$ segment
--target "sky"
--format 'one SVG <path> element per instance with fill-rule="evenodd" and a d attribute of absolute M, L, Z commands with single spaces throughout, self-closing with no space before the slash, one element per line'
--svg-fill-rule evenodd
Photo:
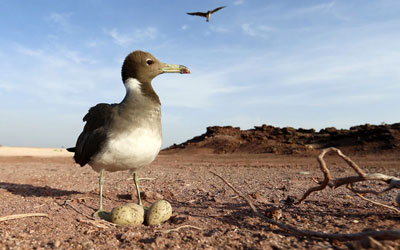
<path fill-rule="evenodd" d="M 192 71 L 189 75 L 163 74 L 153 80 L 153 86 L 162 101 L 163 147 L 182 142 L 205 132 L 207 126 L 230 125 L 248 129 L 264 124 L 285 127 L 321 129 L 327 127 L 347 128 L 365 123 L 376 124 L 400 122 L 400 1 L 396 0 L 207 0 L 145 0 L 76 0 L 62 1 L 44 0 L 26 1 L 4 0 L 0 2 L 0 146 L 73 147 L 84 125 L 82 119 L 90 107 L 98 103 L 118 103 L 124 98 L 125 91 L 120 74 L 121 65 L 126 55 L 135 50 L 149 51 L 162 62 L 185 65 Z M 204 11 L 220 6 L 228 6 L 212 16 L 208 24 L 203 17 L 188 16 L 185 12 Z"/>

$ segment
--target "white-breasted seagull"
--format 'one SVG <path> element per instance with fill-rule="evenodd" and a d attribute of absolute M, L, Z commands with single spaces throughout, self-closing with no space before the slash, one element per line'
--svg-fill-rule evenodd
<path fill-rule="evenodd" d="M 79 136 L 75 147 L 67 149 L 71 152 L 75 152 L 74 157 L 75 162 L 82 166 L 89 164 L 93 170 L 100 172 L 99 185 L 99 208 L 94 215 L 98 218 L 103 211 L 102 198 L 104 179 L 104 171 L 117 171 L 130 170 L 133 174 L 133 178 L 136 189 L 139 205 L 142 205 L 136 171 L 152 162 L 159 153 L 162 142 L 161 115 L 161 105 L 160 100 L 153 88 L 151 83 L 153 78 L 163 73 L 191 73 L 187 67 L 180 65 L 162 63 L 149 53 L 141 51 L 134 51 L 126 57 L 122 67 L 122 80 L 126 89 L 125 98 L 119 104 L 110 104 L 100 103 L 90 109 L 83 119 L 86 123 L 82 132 Z"/>

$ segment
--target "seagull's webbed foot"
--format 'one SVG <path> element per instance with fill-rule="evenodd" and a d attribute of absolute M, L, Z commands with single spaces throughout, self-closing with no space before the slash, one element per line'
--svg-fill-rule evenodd
<path fill-rule="evenodd" d="M 97 210 L 93 215 L 93 217 L 97 219 L 101 219 L 109 221 L 111 220 L 111 215 L 110 213 L 105 211 L 105 210 L 101 208 L 102 209 Z"/>

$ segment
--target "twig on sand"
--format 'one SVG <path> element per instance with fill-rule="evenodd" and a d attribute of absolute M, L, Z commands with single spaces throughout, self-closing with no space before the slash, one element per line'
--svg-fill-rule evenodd
<path fill-rule="evenodd" d="M 65 206 L 69 206 L 70 207 L 76 212 L 80 214 L 89 219 L 94 219 L 89 216 L 80 211 L 71 204 L 68 202 L 72 200 L 65 200 L 64 203 Z"/>
<path fill-rule="evenodd" d="M 48 214 L 42 213 L 28 213 L 26 214 L 17 214 L 1 217 L 0 218 L 0 222 L 4 221 L 17 219 L 29 217 L 49 217 Z"/>
<path fill-rule="evenodd" d="M 104 229 L 108 229 L 110 225 L 111 226 L 115 226 L 114 224 L 103 220 L 96 220 L 92 218 L 90 219 L 77 219 L 77 221 L 89 224 L 96 227 Z"/>
<path fill-rule="evenodd" d="M 209 172 L 221 179 L 224 183 L 228 185 L 233 191 L 245 200 L 252 210 L 254 214 L 262 219 L 268 223 L 275 225 L 282 229 L 287 231 L 297 236 L 310 237 L 341 241 L 350 241 L 363 239 L 368 237 L 372 237 L 377 240 L 395 240 L 400 239 L 400 230 L 394 230 L 372 231 L 368 231 L 356 233 L 348 234 L 344 234 L 324 233 L 316 231 L 305 230 L 299 229 L 293 226 L 278 222 L 267 217 L 263 214 L 258 211 L 250 199 L 245 196 L 222 177 L 213 171 L 209 170 Z"/>
<path fill-rule="evenodd" d="M 371 203 L 375 204 L 375 205 L 384 207 L 388 209 L 394 210 L 395 212 L 400 213 L 400 210 L 392 206 L 391 206 L 374 201 L 367 198 L 362 195 L 358 192 L 355 191 L 351 186 L 352 185 L 347 185 L 347 188 L 351 191 L 356 195 L 362 199 Z"/>
<path fill-rule="evenodd" d="M 138 180 L 141 180 L 139 181 L 144 180 L 154 180 L 157 178 L 149 177 L 141 177 L 143 178 L 138 178 Z"/>
<path fill-rule="evenodd" d="M 191 228 L 196 229 L 201 231 L 204 229 L 195 226 L 189 225 L 183 225 L 181 226 L 180 226 L 176 228 L 171 229 L 161 230 L 158 232 L 167 233 L 174 231 L 177 231 L 183 228 Z"/>
<path fill-rule="evenodd" d="M 320 168 L 324 175 L 324 180 L 320 182 L 317 182 L 320 185 L 313 187 L 309 188 L 304 194 L 302 198 L 298 200 L 295 204 L 299 204 L 307 198 L 311 193 L 325 189 L 328 186 L 334 189 L 344 185 L 351 191 L 359 197 L 366 201 L 370 202 L 377 205 L 390 209 L 399 213 L 400 212 L 397 208 L 374 201 L 368 199 L 361 195 L 369 193 L 377 196 L 383 193 L 395 188 L 400 189 L 400 179 L 393 176 L 388 176 L 383 174 L 377 173 L 368 174 L 363 171 L 358 165 L 347 156 L 342 153 L 339 149 L 332 147 L 323 150 L 318 157 L 318 161 L 320 165 Z M 326 153 L 331 152 L 329 151 L 333 151 L 344 160 L 345 160 L 350 167 L 357 173 L 357 176 L 350 176 L 336 179 L 332 180 L 329 170 L 325 162 L 324 157 Z M 371 181 L 371 180 L 384 182 L 389 186 L 385 189 L 380 191 L 370 190 L 358 190 L 352 187 L 352 184 L 359 182 L 367 181 Z M 313 176 L 312 180 L 316 182 L 315 178 Z"/>
<path fill-rule="evenodd" d="M 214 172 L 210 170 L 209 171 L 209 172 L 221 179 L 224 183 L 230 187 L 235 193 L 246 201 L 252 210 L 253 212 L 257 214 L 258 212 L 256 208 L 250 199 L 245 196 L 221 176 Z"/>
<path fill-rule="evenodd" d="M 77 219 L 77 221 L 82 222 L 93 225 L 94 226 L 105 229 L 105 228 L 109 228 L 109 226 L 115 226 L 117 225 L 110 222 L 109 221 L 96 219 L 92 217 L 85 214 L 77 209 L 77 208 L 68 202 L 72 200 L 65 200 L 64 203 L 64 205 L 71 207 L 74 211 L 83 216 L 87 218 L 87 220 L 85 219 Z"/>
<path fill-rule="evenodd" d="M 157 178 L 147 177 L 141 177 L 143 178 L 138 178 L 139 181 L 147 180 L 152 181 L 150 180 L 154 180 Z M 129 180 L 133 180 L 133 178 L 129 177 L 131 178 L 126 179 Z"/>

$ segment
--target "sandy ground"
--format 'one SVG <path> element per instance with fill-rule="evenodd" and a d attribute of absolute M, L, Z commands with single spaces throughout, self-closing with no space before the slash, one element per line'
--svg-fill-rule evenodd
<path fill-rule="evenodd" d="M 78 167 L 70 157 L 42 157 L 69 153 L 55 151 L 51 149 L 23 150 L 19 148 L 12 154 L 0 156 L 0 216 L 30 213 L 47 213 L 48 217 L 32 217 L 0 222 L 0 249 L 207 249 L 347 249 L 352 246 L 361 247 L 355 242 L 341 242 L 299 237 L 273 227 L 261 219 L 254 216 L 246 203 L 220 180 L 211 174 L 210 170 L 218 173 L 252 200 L 259 211 L 264 213 L 273 206 L 281 208 L 282 214 L 280 221 L 303 229 L 334 233 L 351 233 L 371 230 L 400 229 L 400 215 L 394 212 L 359 199 L 344 188 L 328 190 L 313 194 L 301 205 L 293 205 L 289 201 L 301 196 L 307 188 L 314 185 L 310 177 L 322 178 L 314 156 L 286 156 L 270 154 L 256 155 L 161 155 L 149 166 L 138 171 L 139 177 L 152 178 L 140 181 L 142 190 L 146 195 L 145 205 L 149 205 L 156 200 L 162 198 L 168 200 L 173 206 L 173 215 L 171 219 L 159 226 L 119 226 L 92 219 L 92 214 L 98 207 L 98 174 L 89 167 Z M 125 171 L 105 174 L 104 201 L 105 209 L 109 211 L 114 207 L 132 201 L 133 185 L 131 176 Z M 352 158 L 368 173 L 377 172 L 389 175 L 400 176 L 400 155 L 366 155 Z M 342 160 L 334 156 L 327 156 L 327 162 L 334 177 L 355 175 Z M 377 197 L 367 196 L 392 206 L 397 192 L 393 190 Z M 399 249 L 400 241 L 382 241 L 383 246 Z M 383 184 L 368 183 L 374 188 L 381 190 L 385 188 Z M 3 155 L 9 149 L 2 147 L 0 151 Z M 370 187 L 361 184 L 359 188 Z M 35 156 L 37 152 L 41 157 Z"/>
<path fill-rule="evenodd" d="M 1 146 L 0 149 L 0 157 L 11 156 L 22 156 L 43 157 L 72 157 L 73 153 L 69 152 L 65 149 L 59 148 L 45 148 L 23 147 L 11 147 Z"/>

